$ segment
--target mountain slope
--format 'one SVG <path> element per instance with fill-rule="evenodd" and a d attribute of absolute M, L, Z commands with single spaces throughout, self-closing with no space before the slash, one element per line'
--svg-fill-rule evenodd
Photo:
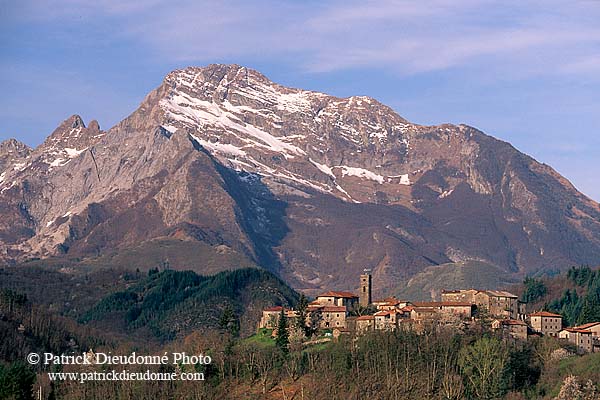
<path fill-rule="evenodd" d="M 211 65 L 204 68 L 192 67 L 171 72 L 129 117 L 104 133 L 95 122 L 87 128 L 77 116 L 65 121 L 44 144 L 32 151 L 20 164 L 8 164 L 0 188 L 1 217 L 0 248 L 6 261 L 18 262 L 30 257 L 108 258 L 119 260 L 118 254 L 132 247 L 152 248 L 157 241 L 171 241 L 193 252 L 202 247 L 200 260 L 221 260 L 207 271 L 203 265 L 186 265 L 185 260 L 178 259 L 171 267 L 207 272 L 242 266 L 260 265 L 279 273 L 295 287 L 308 290 L 355 287 L 356 277 L 365 266 L 373 269 L 376 288 L 391 291 L 428 266 L 472 260 L 495 265 L 508 274 L 515 275 L 585 263 L 596 264 L 600 256 L 600 208 L 556 172 L 507 144 L 466 125 L 421 126 L 408 122 L 386 106 L 368 97 L 337 98 L 326 94 L 282 87 L 255 71 L 235 65 Z M 163 261 L 177 259 L 176 255 L 165 250 Z"/>

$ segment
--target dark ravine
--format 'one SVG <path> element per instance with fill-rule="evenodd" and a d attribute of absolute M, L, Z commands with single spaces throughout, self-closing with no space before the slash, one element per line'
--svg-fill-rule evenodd
<path fill-rule="evenodd" d="M 357 274 L 365 267 L 372 268 L 379 294 L 401 291 L 411 277 L 434 265 L 473 261 L 481 265 L 494 265 L 507 276 L 507 280 L 581 264 L 597 265 L 600 258 L 600 205 L 577 191 L 563 176 L 509 145 L 466 125 L 422 126 L 408 122 L 386 106 L 369 97 L 338 98 L 324 94 L 279 86 L 254 70 L 235 65 L 212 65 L 202 68 L 192 67 L 171 72 L 131 115 L 106 132 L 94 120 L 87 127 L 78 115 L 68 118 L 35 150 L 13 140 L 0 143 L 0 259 L 14 265 L 32 258 L 62 258 L 90 264 L 131 259 L 132 250 L 150 268 L 168 259 L 172 268 L 211 273 L 226 269 L 260 265 L 277 273 L 299 290 L 354 289 Z M 161 242 L 162 253 L 151 252 Z"/>

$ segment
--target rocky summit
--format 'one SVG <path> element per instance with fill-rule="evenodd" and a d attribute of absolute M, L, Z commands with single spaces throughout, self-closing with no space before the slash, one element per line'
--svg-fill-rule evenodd
<path fill-rule="evenodd" d="M 466 125 L 421 126 L 405 120 L 390 108 L 367 96 L 339 98 L 321 93 L 283 87 L 250 68 L 234 65 L 211 65 L 203 68 L 191 67 L 169 73 L 159 87 L 152 91 L 131 115 L 105 132 L 93 120 L 87 127 L 79 116 L 69 117 L 35 150 L 13 140 L 0 143 L 0 258 L 8 264 L 23 263 L 33 258 L 72 260 L 85 263 L 112 263 L 134 268 L 151 268 L 160 265 L 206 273 L 257 265 L 276 272 L 296 288 L 306 290 L 355 288 L 355 278 L 365 267 L 373 270 L 374 287 L 382 293 L 398 292 L 412 278 L 432 266 L 475 261 L 516 277 L 583 264 L 597 264 L 600 259 L 600 205 L 577 191 L 562 175 L 505 143 Z"/>

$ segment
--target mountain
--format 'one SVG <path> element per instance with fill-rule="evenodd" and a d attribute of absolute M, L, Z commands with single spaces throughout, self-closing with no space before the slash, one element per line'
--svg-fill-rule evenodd
<path fill-rule="evenodd" d="M 132 114 L 106 132 L 94 121 L 87 127 L 77 115 L 63 122 L 41 146 L 4 161 L 0 189 L 0 256 L 8 263 L 20 263 L 32 258 L 60 258 L 87 264 L 132 263 L 143 269 L 166 264 L 175 269 L 191 269 L 204 274 L 239 267 L 262 266 L 278 274 L 297 289 L 355 289 L 358 275 L 364 268 L 372 268 L 376 294 L 400 291 L 411 277 L 431 266 L 472 261 L 483 268 L 490 264 L 512 277 L 596 262 L 600 259 L 600 205 L 577 191 L 562 175 L 505 143 L 466 125 L 421 126 L 403 119 L 390 108 L 366 96 L 339 98 L 321 93 L 285 87 L 272 82 L 258 72 L 238 65 L 212 65 L 202 68 L 191 67 L 169 73 Z"/>

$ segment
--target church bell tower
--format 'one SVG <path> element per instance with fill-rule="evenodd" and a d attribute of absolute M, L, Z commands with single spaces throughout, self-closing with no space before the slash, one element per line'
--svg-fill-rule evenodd
<path fill-rule="evenodd" d="M 363 274 L 360 275 L 360 285 L 359 302 L 360 306 L 365 307 L 371 304 L 372 300 L 372 278 L 370 269 L 364 269 Z"/>

